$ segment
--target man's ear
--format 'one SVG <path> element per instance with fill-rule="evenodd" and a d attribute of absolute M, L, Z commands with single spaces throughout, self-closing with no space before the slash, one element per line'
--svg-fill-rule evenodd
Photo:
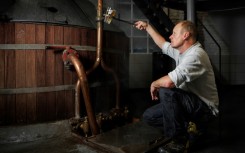
<path fill-rule="evenodd" d="M 183 38 L 184 36 L 184 40 L 187 40 L 190 36 L 190 32 L 185 32 Z"/>

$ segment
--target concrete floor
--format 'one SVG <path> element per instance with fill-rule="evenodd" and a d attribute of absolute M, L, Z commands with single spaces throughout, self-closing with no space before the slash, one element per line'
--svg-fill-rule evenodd
<path fill-rule="evenodd" d="M 63 120 L 65 121 L 60 121 L 52 123 L 40 124 L 24 126 L 12 127 L 5 127 L 0 128 L 0 152 L 3 153 L 80 153 L 84 152 L 89 153 L 97 153 L 81 143 L 80 139 L 74 137 L 70 131 L 70 128 L 67 120 Z"/>
<path fill-rule="evenodd" d="M 158 134 L 160 135 L 156 129 L 144 125 L 140 122 L 131 124 L 102 134 L 85 142 L 78 137 L 71 133 L 69 124 L 67 120 L 51 123 L 14 127 L 0 127 L 0 153 L 76 153 L 99 153 L 103 151 L 91 148 L 90 142 L 103 148 L 107 148 L 105 152 L 128 153 L 133 153 L 144 152 L 145 146 L 153 139 L 158 138 Z M 203 143 L 202 147 L 198 148 L 199 149 L 193 152 L 197 153 L 244 153 L 243 146 L 245 146 L 245 130 L 244 132 L 245 124 L 244 125 L 245 117 L 244 113 L 245 103 L 245 86 L 227 86 L 222 89 L 220 97 L 221 103 L 221 129 L 218 129 L 218 122 L 214 123 L 209 136 Z M 147 94 L 149 94 L 148 90 L 134 90 L 130 96 L 131 102 L 131 109 L 135 110 L 133 115 L 137 117 L 141 114 L 148 105 L 148 98 Z M 219 130 L 221 130 L 221 137 L 219 137 Z"/>

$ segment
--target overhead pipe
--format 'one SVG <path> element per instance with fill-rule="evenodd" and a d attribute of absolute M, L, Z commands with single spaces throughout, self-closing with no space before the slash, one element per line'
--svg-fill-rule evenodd
<path fill-rule="evenodd" d="M 97 13 L 97 44 L 96 55 L 96 59 L 93 66 L 92 67 L 92 68 L 87 71 L 86 72 L 87 76 L 89 74 L 100 65 L 101 60 L 102 56 L 102 37 L 103 33 L 102 31 L 103 29 L 101 20 L 102 18 L 102 7 L 103 3 L 102 0 L 98 0 Z"/>
<path fill-rule="evenodd" d="M 106 65 L 102 57 L 102 53 L 103 35 L 103 18 L 104 20 L 103 11 L 103 0 L 98 0 L 97 13 L 97 43 L 96 58 L 95 62 L 91 69 L 90 69 L 85 73 L 88 75 L 101 64 L 101 65 L 104 70 L 109 72 L 112 73 L 116 84 L 116 104 L 115 108 L 118 109 L 119 109 L 120 103 L 120 97 L 119 99 L 120 93 L 120 84 L 119 79 L 114 71 Z"/>

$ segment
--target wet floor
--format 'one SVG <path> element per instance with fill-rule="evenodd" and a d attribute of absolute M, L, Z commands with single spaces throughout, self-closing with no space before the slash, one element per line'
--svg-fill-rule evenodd
<path fill-rule="evenodd" d="M 53 123 L 49 123 L 14 127 L 0 127 L 0 153 L 98 153 L 102 152 L 129 153 L 138 153 L 145 152 L 145 150 L 149 149 L 149 144 L 155 139 L 161 137 L 161 132 L 140 122 L 130 124 L 101 134 L 95 137 L 88 139 L 81 139 L 75 134 L 71 132 L 69 122 L 65 120 Z M 222 102 L 221 109 L 221 125 L 219 129 L 218 122 L 214 122 L 212 129 L 211 128 L 209 137 L 204 141 L 202 146 L 193 152 L 198 153 L 244 153 L 245 139 L 244 141 L 245 133 L 244 129 L 245 125 L 244 123 L 245 119 L 244 111 L 245 105 L 245 86 L 230 86 L 222 90 L 221 101 Z M 134 106 L 142 104 L 139 108 L 142 110 L 136 110 L 137 114 L 141 114 L 147 104 L 144 89 L 136 92 L 137 97 L 131 97 L 134 101 Z M 99 146 L 101 149 L 95 149 L 90 146 Z M 221 131 L 221 135 L 219 135 L 220 129 Z M 141 94 L 145 96 L 138 96 Z"/>

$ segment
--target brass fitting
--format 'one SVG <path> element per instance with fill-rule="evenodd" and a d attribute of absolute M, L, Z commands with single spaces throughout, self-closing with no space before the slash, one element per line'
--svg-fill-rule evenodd
<path fill-rule="evenodd" d="M 194 122 L 189 122 L 188 128 L 187 129 L 188 133 L 193 134 L 197 134 L 198 132 L 196 125 Z"/>
<path fill-rule="evenodd" d="M 85 137 L 88 137 L 89 131 L 90 129 L 88 121 L 88 117 L 86 117 L 88 116 L 84 117 L 84 121 L 83 122 L 80 126 L 80 127 L 83 131 L 85 135 Z"/>

